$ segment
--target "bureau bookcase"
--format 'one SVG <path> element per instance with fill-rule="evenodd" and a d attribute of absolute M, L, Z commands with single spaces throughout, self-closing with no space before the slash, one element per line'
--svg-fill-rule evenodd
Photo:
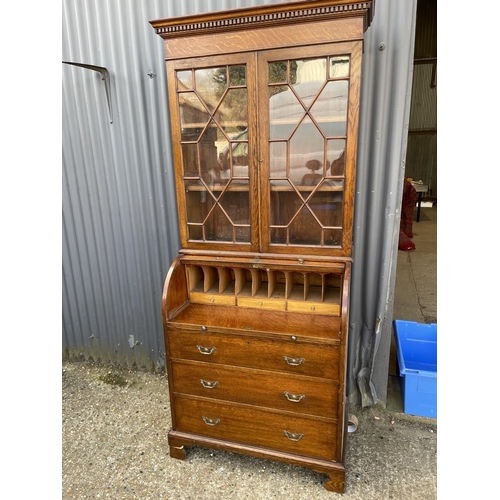
<path fill-rule="evenodd" d="M 372 2 L 348 2 L 341 0 L 314 0 L 275 4 L 150 22 L 164 40 L 181 248 L 166 277 L 162 305 L 172 421 L 168 439 L 171 457 L 184 459 L 187 447 L 199 446 L 211 447 L 299 465 L 327 475 L 326 490 L 344 492 L 347 427 L 346 365 L 355 173 L 363 35 L 373 16 Z"/>

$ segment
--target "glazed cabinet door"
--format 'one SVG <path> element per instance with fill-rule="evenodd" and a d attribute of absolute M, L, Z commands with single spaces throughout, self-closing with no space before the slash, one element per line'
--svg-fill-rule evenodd
<path fill-rule="evenodd" d="M 298 48 L 263 51 L 258 55 L 258 90 L 259 96 L 261 199 L 261 251 L 273 253 L 348 256 L 351 252 L 354 182 L 358 118 L 361 56 L 362 47 L 360 41 Z"/>
<path fill-rule="evenodd" d="M 256 251 L 258 247 L 258 209 L 257 204 L 256 149 L 255 54 L 246 54 L 168 61 L 167 67 L 176 181 L 181 239 L 183 248 L 210 250 Z"/>

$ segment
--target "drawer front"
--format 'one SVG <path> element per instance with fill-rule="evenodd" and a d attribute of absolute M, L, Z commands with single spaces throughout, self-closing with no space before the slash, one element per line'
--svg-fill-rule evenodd
<path fill-rule="evenodd" d="M 168 333 L 169 352 L 170 357 L 190 360 L 284 372 L 339 380 L 339 346 L 335 344 L 315 344 L 297 341 L 288 341 L 229 334 L 188 332 L 169 328 Z"/>
<path fill-rule="evenodd" d="M 195 292 L 190 292 L 190 301 L 194 303 L 204 304 L 223 305 L 236 305 L 236 300 L 234 296 L 230 295 L 215 294 Z"/>
<path fill-rule="evenodd" d="M 328 379 L 315 378 L 244 368 L 236 368 L 209 363 L 189 362 L 174 360 L 172 364 L 173 372 L 173 392 L 247 404 L 333 418 L 337 416 L 338 382 Z"/>
<path fill-rule="evenodd" d="M 312 313 L 319 314 L 340 315 L 340 307 L 338 304 L 320 303 L 298 302 L 292 301 L 288 301 L 287 309 L 292 312 L 307 313 L 314 314 Z"/>
<path fill-rule="evenodd" d="M 259 308 L 264 309 L 280 310 L 285 311 L 286 309 L 286 304 L 285 300 L 262 298 L 255 298 L 237 297 L 237 305 L 243 307 Z"/>
<path fill-rule="evenodd" d="M 337 421 L 277 412 L 243 405 L 234 405 L 191 398 L 176 397 L 175 409 L 177 426 L 175 430 L 246 444 L 264 447 L 286 452 L 328 460 L 339 460 L 335 455 L 337 435 Z"/>

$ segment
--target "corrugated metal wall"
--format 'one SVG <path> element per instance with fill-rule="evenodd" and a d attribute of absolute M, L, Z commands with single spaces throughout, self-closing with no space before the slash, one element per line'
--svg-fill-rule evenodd
<path fill-rule="evenodd" d="M 163 42 L 149 25 L 149 20 L 225 9 L 281 2 L 266 0 L 221 0 L 178 2 L 163 0 L 63 0 L 63 61 L 106 67 L 110 76 L 110 109 L 106 93 L 106 84 L 98 71 L 62 64 L 63 133 L 63 349 L 70 355 L 150 368 L 164 365 L 164 349 L 160 307 L 163 283 L 169 266 L 178 251 L 179 244 L 164 63 Z M 361 125 L 358 150 L 357 201 L 355 219 L 355 262 L 353 271 L 348 378 L 351 401 L 369 404 L 379 399 L 385 401 L 390 341 L 399 213 L 407 134 L 416 1 L 377 0 L 374 21 L 366 34 L 361 105 Z M 386 50 L 378 50 L 382 42 Z"/>
<path fill-rule="evenodd" d="M 410 116 L 408 146 L 406 161 L 406 175 L 420 181 L 429 186 L 427 195 L 437 199 L 437 0 L 418 0 L 414 58 L 414 70 Z"/>

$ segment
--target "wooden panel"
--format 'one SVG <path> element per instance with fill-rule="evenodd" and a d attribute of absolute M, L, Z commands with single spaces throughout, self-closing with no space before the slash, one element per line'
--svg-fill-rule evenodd
<path fill-rule="evenodd" d="M 334 344 L 316 344 L 290 340 L 286 341 L 239 335 L 182 331 L 169 328 L 167 333 L 169 346 L 169 354 L 173 358 L 275 371 L 339 380 L 339 346 Z"/>
<path fill-rule="evenodd" d="M 332 418 L 337 418 L 338 383 L 330 379 L 315 378 L 260 370 L 231 367 L 209 363 L 201 363 L 175 360 L 172 364 L 173 368 L 173 391 L 177 393 L 242 403 Z"/>
<path fill-rule="evenodd" d="M 176 416 L 177 430 L 243 443 L 277 449 L 287 452 L 329 460 L 341 460 L 336 454 L 337 432 L 337 421 L 318 417 L 297 416 L 292 413 L 272 411 L 245 405 L 225 404 L 208 400 L 180 397 L 175 397 L 175 410 Z"/>
<path fill-rule="evenodd" d="M 299 25 L 281 26 L 224 33 L 209 33 L 197 36 L 187 36 L 165 40 L 165 50 L 167 59 L 171 59 L 206 56 L 223 53 L 232 53 L 277 48 L 295 47 L 304 44 L 308 45 L 350 40 L 361 40 L 363 33 L 363 19 L 357 18 L 348 18 L 339 20 L 328 20 L 316 23 L 303 23 Z"/>
<path fill-rule="evenodd" d="M 305 316 L 301 313 L 219 306 L 216 313 L 210 305 L 190 304 L 178 312 L 171 320 L 170 325 L 176 328 L 194 330 L 198 329 L 202 324 L 210 330 L 221 332 L 227 331 L 232 332 L 242 329 L 248 332 L 263 333 L 284 338 L 294 335 L 299 338 L 312 338 L 316 341 L 321 342 L 339 339 L 340 323 L 340 317 L 318 314 Z"/>

